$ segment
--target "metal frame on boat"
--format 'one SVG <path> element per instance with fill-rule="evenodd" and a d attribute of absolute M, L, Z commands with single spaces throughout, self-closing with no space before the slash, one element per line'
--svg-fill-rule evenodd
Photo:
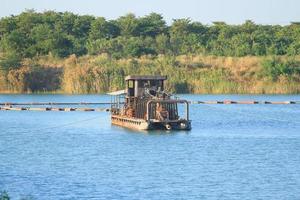
<path fill-rule="evenodd" d="M 191 130 L 191 122 L 189 119 L 189 101 L 172 98 L 171 95 L 164 91 L 164 81 L 168 78 L 165 76 L 128 76 L 125 78 L 126 84 L 126 89 L 110 93 L 108 94 L 112 95 L 111 104 L 111 120 L 112 124 L 134 129 L 145 130 L 161 129 L 170 130 Z M 185 117 L 179 116 L 179 104 L 185 104 Z"/>

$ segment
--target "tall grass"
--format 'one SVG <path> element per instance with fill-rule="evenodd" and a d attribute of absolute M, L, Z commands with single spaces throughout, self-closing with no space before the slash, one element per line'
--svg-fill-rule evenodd
<path fill-rule="evenodd" d="M 143 75 L 147 74 L 156 75 L 161 74 L 168 75 L 168 80 L 165 86 L 169 91 L 179 93 L 214 93 L 218 94 L 225 93 L 300 93 L 299 57 L 294 57 L 292 62 L 290 57 L 279 57 L 274 61 L 269 57 L 257 57 L 253 56 L 241 57 L 221 57 L 213 56 L 193 55 L 177 56 L 179 57 L 159 55 L 155 57 L 151 56 L 144 56 L 139 58 L 119 59 L 113 59 L 104 53 L 102 55 L 77 57 L 73 55 L 66 59 L 58 59 L 50 55 L 29 60 L 23 61 L 23 67 L 15 70 L 11 70 L 6 76 L 0 76 L 0 91 L 21 92 L 55 92 L 60 91 L 64 93 L 103 93 L 124 88 L 124 79 L 126 75 Z M 276 79 L 270 78 L 271 72 L 266 69 L 273 70 L 277 66 L 286 66 L 289 70 L 282 70 L 290 73 L 278 73 Z M 266 67 L 268 62 L 274 62 Z"/>

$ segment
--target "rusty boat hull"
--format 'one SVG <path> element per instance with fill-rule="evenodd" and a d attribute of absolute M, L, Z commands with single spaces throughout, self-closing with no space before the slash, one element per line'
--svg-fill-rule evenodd
<path fill-rule="evenodd" d="M 155 120 L 151 121 L 149 121 L 142 119 L 128 117 L 124 116 L 116 115 L 112 115 L 111 118 L 111 123 L 114 125 L 136 130 L 191 130 L 191 122 L 192 121 L 183 119 L 177 120 L 156 121 Z"/>

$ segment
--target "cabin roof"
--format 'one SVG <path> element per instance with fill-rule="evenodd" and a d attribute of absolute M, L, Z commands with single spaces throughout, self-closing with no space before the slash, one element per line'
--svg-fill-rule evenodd
<path fill-rule="evenodd" d="M 153 75 L 129 75 L 130 76 L 126 76 L 125 78 L 126 82 L 128 80 L 166 80 L 167 78 L 167 76 Z"/>
<path fill-rule="evenodd" d="M 110 95 L 114 95 L 113 96 L 126 94 L 126 90 L 118 90 L 120 91 L 116 91 L 108 93 L 106 94 Z"/>

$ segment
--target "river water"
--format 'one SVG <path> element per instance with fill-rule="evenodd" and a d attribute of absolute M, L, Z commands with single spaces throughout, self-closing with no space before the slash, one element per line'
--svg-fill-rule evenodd
<path fill-rule="evenodd" d="M 292 105 L 191 105 L 192 131 L 168 132 L 162 131 L 142 132 L 134 131 L 110 125 L 110 113 L 102 112 L 50 112 L 28 111 L 0 111 L 0 191 L 6 191 L 14 199 L 26 198 L 35 199 L 135 199 L 266 199 L 300 199 L 300 104 Z M 110 97 L 102 95 L 0 95 L 0 102 L 90 102 L 109 101 Z M 260 100 L 273 101 L 300 100 L 300 95 L 259 95 L 255 96 L 239 95 L 182 95 L 183 98 L 190 100 Z"/>

